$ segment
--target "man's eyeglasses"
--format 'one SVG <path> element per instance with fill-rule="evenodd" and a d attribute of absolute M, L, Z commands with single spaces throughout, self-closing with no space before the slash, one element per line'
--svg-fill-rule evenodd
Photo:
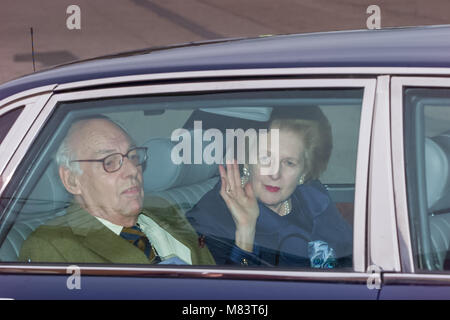
<path fill-rule="evenodd" d="M 123 158 L 127 157 L 135 167 L 140 166 L 146 162 L 147 158 L 147 147 L 137 147 L 129 150 L 125 155 L 120 153 L 116 153 L 106 156 L 105 158 L 92 160 L 73 160 L 69 163 L 76 162 L 103 162 L 103 167 L 106 172 L 111 173 L 118 171 L 122 167 L 123 163 Z"/>

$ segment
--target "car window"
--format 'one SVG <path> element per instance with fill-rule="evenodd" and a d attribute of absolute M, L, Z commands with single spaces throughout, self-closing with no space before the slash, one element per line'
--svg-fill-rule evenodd
<path fill-rule="evenodd" d="M 159 262 L 169 264 L 224 264 L 291 267 L 314 269 L 352 268 L 352 230 L 357 148 L 363 90 L 343 88 L 251 91 L 163 96 L 146 96 L 75 101 L 59 103 L 18 168 L 11 182 L 17 188 L 7 188 L 2 205 L 2 227 L 0 231 L 0 261 L 88 263 L 117 263 L 146 264 Z M 137 217 L 138 239 L 126 238 L 124 226 L 133 216 Z M 254 220 L 253 230 L 237 239 L 237 227 L 248 227 L 244 220 L 249 217 Z M 102 247 L 99 234 L 113 242 L 110 248 Z M 226 158 L 236 160 L 238 166 L 226 165 Z M 245 237 L 253 232 L 253 237 L 248 243 Z"/>
<path fill-rule="evenodd" d="M 405 101 L 405 147 L 408 199 L 413 248 L 416 267 L 423 270 L 435 271 L 450 270 L 449 242 L 450 238 L 450 140 L 450 90 L 438 88 L 407 88 L 404 93 Z"/>
<path fill-rule="evenodd" d="M 16 108 L 0 116 L 0 145 L 6 136 L 9 130 L 17 119 L 23 110 L 23 107 L 19 107 L 21 108 Z"/>

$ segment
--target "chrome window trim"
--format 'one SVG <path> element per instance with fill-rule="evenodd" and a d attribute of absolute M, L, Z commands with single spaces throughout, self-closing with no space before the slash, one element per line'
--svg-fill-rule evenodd
<path fill-rule="evenodd" d="M 92 266 L 80 264 L 79 266 L 81 275 L 102 276 L 129 276 L 152 277 L 183 278 L 226 279 L 256 280 L 297 281 L 332 282 L 359 283 L 367 283 L 369 279 L 373 281 L 381 275 L 372 273 L 344 272 L 309 271 L 295 270 L 288 270 L 233 268 L 225 267 L 225 268 L 205 266 L 206 267 L 193 266 L 185 267 L 170 267 L 162 266 L 158 267 L 144 266 L 104 266 L 92 265 Z M 5 274 L 34 274 L 47 275 L 51 274 L 68 275 L 68 269 L 72 264 L 54 266 L 42 265 L 0 264 L 0 275 Z"/>
<path fill-rule="evenodd" d="M 414 76 L 408 77 L 394 76 L 392 77 L 396 79 L 396 83 L 397 85 L 406 86 L 415 86 L 438 87 L 450 87 L 450 78 L 440 77 L 436 77 L 435 75 L 431 75 L 428 77 L 412 77 Z"/>
<path fill-rule="evenodd" d="M 370 177 L 368 197 L 368 235 L 370 259 L 370 264 L 381 267 L 385 271 L 400 271 L 400 263 L 395 212 L 394 193 L 392 179 L 392 167 L 390 137 L 390 119 L 389 108 L 390 76 L 378 76 L 373 122 L 373 127 L 370 156 L 369 173 Z"/>
<path fill-rule="evenodd" d="M 403 284 L 406 285 L 429 285 L 450 286 L 450 274 L 427 274 L 405 273 L 384 273 L 382 277 L 383 279 L 382 281 L 383 285 L 392 285 L 394 284 L 399 285 Z"/>
<path fill-rule="evenodd" d="M 5 114 L 13 110 L 18 108 L 25 107 L 25 105 L 32 103 L 36 100 L 34 99 L 25 99 L 12 104 L 0 109 L 0 117 L 1 117 Z"/>
<path fill-rule="evenodd" d="M 395 200 L 398 233 L 399 239 L 399 246 L 402 271 L 408 273 L 414 273 L 415 271 L 410 229 L 409 220 L 407 196 L 405 167 L 404 146 L 403 135 L 404 135 L 403 112 L 403 96 L 402 81 L 397 77 L 393 77 L 391 81 L 391 129 L 393 169 L 394 194 Z"/>
<path fill-rule="evenodd" d="M 238 90 L 267 89 L 280 89 L 284 88 L 293 89 L 298 88 L 333 87 L 337 88 L 352 87 L 364 87 L 369 85 L 370 79 L 366 78 L 351 79 L 345 78 L 334 78 L 332 79 L 323 78 L 319 79 L 274 79 L 266 80 L 262 79 L 256 80 L 237 80 L 200 82 L 193 82 L 169 84 L 141 85 L 124 88 L 116 88 L 95 89 L 83 91 L 67 92 L 57 93 L 57 89 L 50 104 L 57 98 L 59 102 L 65 101 L 111 97 L 152 94 L 199 92 L 207 92 L 221 90 L 225 91 Z M 243 82 L 246 86 L 242 87 Z"/>
<path fill-rule="evenodd" d="M 7 165 L 11 159 L 18 146 L 27 132 L 21 128 L 25 127 L 29 128 L 36 117 L 47 101 L 56 85 L 54 84 L 26 90 L 8 97 L 0 101 L 0 116 L 17 108 L 24 107 L 24 109 L 16 120 L 3 141 L 0 146 L 0 176 L 2 176 L 3 184 L 0 188 L 0 196 L 2 193 L 12 176 L 4 171 Z"/>
<path fill-rule="evenodd" d="M 38 95 L 20 100 L 6 107 L 5 110 L 9 111 L 20 107 L 24 107 L 24 109 L 16 120 L 12 127 L 10 129 L 0 146 L 0 175 L 2 176 L 3 184 L 0 188 L 0 196 L 14 173 L 10 171 L 7 168 L 8 163 L 13 159 L 16 152 L 24 139 L 33 123 L 49 99 L 52 93 L 43 93 L 45 94 Z M 27 131 L 23 129 L 27 127 Z"/>
<path fill-rule="evenodd" d="M 168 93 L 178 94 L 185 93 L 242 90 L 263 89 L 330 88 L 364 88 L 363 105 L 362 105 L 355 184 L 354 225 L 353 255 L 355 272 L 365 272 L 366 268 L 366 214 L 367 186 L 372 114 L 375 96 L 376 78 L 359 78 L 355 79 L 341 78 L 330 79 L 324 78 L 322 79 L 293 79 L 249 80 L 222 81 L 178 83 L 174 84 L 144 85 L 121 88 L 109 88 L 90 90 L 58 93 L 51 96 L 18 149 L 7 168 L 8 174 L 12 176 L 40 129 L 59 102 L 100 98 L 105 98 Z"/>
<path fill-rule="evenodd" d="M 21 92 L 8 97 L 0 101 L 0 115 L 4 112 L 6 112 L 2 109 L 4 108 L 10 104 L 22 99 L 28 98 L 45 93 L 49 93 L 53 91 L 53 90 L 58 85 L 54 84 L 53 85 L 49 85 L 35 88 L 24 91 Z"/>
<path fill-rule="evenodd" d="M 376 87 L 376 81 L 374 78 L 364 91 L 363 103 L 361 113 L 359 133 L 355 182 L 355 193 L 353 230 L 354 234 L 353 239 L 353 266 L 355 272 L 365 272 L 367 268 L 368 255 L 371 250 L 366 242 L 367 230 L 367 218 L 368 185 L 370 153 L 370 143 L 372 131 L 372 126 Z M 357 214 L 359 212 L 365 214 Z"/>
<path fill-rule="evenodd" d="M 405 168 L 403 122 L 403 87 L 406 86 L 450 88 L 450 78 L 430 76 L 431 77 L 406 77 L 396 76 L 392 78 L 392 92 L 391 97 L 392 105 L 391 109 L 392 117 L 392 128 L 393 156 L 395 160 L 394 165 L 394 178 L 397 218 L 398 227 L 401 238 L 399 238 L 402 261 L 402 266 L 405 265 L 405 272 L 413 273 L 417 272 L 414 264 L 411 233 L 409 219 L 408 201 L 407 196 L 406 178 L 404 168 Z M 431 276 L 425 274 L 426 277 Z"/>
<path fill-rule="evenodd" d="M 440 67 L 442 68 L 416 67 L 311 67 L 295 67 L 291 68 L 269 68 L 247 69 L 214 70 L 200 71 L 186 71 L 137 75 L 123 76 L 86 80 L 57 85 L 55 92 L 77 89 L 106 84 L 119 84 L 129 82 L 154 81 L 161 80 L 177 80 L 184 79 L 194 80 L 198 78 L 229 77 L 244 76 L 248 77 L 277 76 L 291 76 L 318 75 L 322 76 L 331 75 L 377 75 L 381 74 L 416 75 L 450 75 L 450 68 Z"/>
<path fill-rule="evenodd" d="M 53 84 L 35 88 L 24 91 L 5 98 L 0 101 L 0 109 L 10 103 L 22 98 L 50 91 L 58 92 L 68 90 L 79 89 L 97 85 L 114 84 L 120 84 L 130 82 L 150 81 L 159 80 L 170 80 L 187 79 L 219 77 L 254 76 L 263 76 L 318 75 L 377 75 L 381 74 L 402 75 L 429 75 L 433 76 L 440 75 L 444 76 L 446 75 L 450 76 L 450 68 L 440 67 L 433 68 L 427 67 L 311 67 L 295 67 L 291 68 L 269 68 L 247 69 L 214 70 L 200 71 L 186 71 L 162 73 L 110 77 L 79 81 L 61 84 Z"/>

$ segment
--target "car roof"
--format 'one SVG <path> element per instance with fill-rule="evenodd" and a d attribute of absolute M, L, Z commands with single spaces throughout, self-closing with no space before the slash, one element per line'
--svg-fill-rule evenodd
<path fill-rule="evenodd" d="M 254 38 L 221 40 L 209 42 L 150 49 L 103 57 L 72 63 L 29 75 L 9 82 L 0 86 L 0 100 L 21 91 L 47 85 L 102 78 L 132 75 L 190 71 L 273 68 L 310 67 L 450 67 L 450 25 L 435 26 L 328 32 L 288 35 L 269 36 Z"/>

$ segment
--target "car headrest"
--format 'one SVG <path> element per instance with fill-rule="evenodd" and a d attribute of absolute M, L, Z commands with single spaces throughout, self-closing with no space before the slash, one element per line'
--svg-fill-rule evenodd
<path fill-rule="evenodd" d="M 449 177 L 450 155 L 450 131 L 432 138 L 425 138 L 425 160 L 428 207 L 430 212 L 436 211 L 448 208 L 450 207 L 450 181 Z"/>
<path fill-rule="evenodd" d="M 147 161 L 146 167 L 143 174 L 144 184 L 144 191 L 151 192 L 161 191 L 183 186 L 195 184 L 206 180 L 218 174 L 218 167 L 216 163 L 211 165 L 203 163 L 201 164 L 193 164 L 194 161 L 191 161 L 192 164 L 175 164 L 172 160 L 171 156 L 172 150 L 178 143 L 170 140 L 169 138 L 152 138 L 142 145 L 148 148 L 149 159 Z M 193 159 L 194 155 L 193 148 L 194 143 L 192 138 L 192 147 L 191 154 Z M 205 146 L 204 144 L 202 147 L 202 154 Z"/>
<path fill-rule="evenodd" d="M 48 215 L 55 214 L 53 213 L 64 209 L 71 200 L 72 196 L 67 192 L 62 183 L 59 176 L 56 163 L 51 161 L 36 185 L 27 199 L 21 211 L 21 217 L 25 219 L 36 217 L 41 214 Z"/>

